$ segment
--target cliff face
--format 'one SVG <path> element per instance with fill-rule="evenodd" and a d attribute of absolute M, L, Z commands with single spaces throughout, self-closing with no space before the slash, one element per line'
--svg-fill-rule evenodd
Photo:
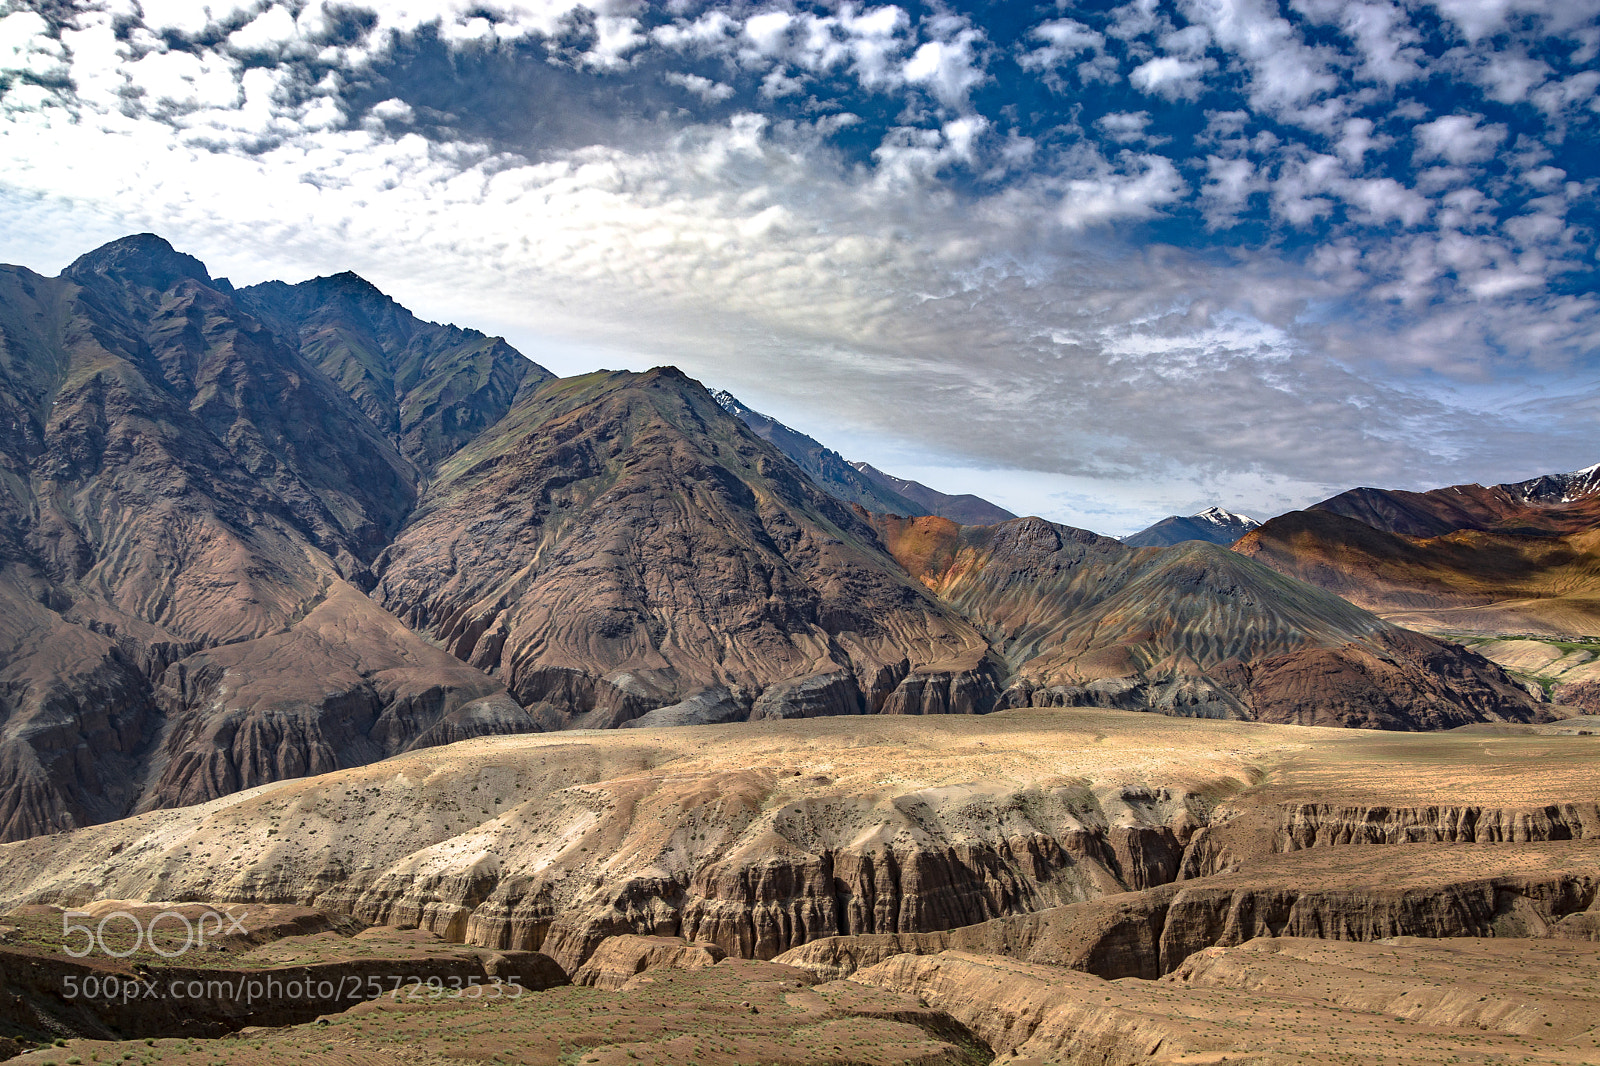
<path fill-rule="evenodd" d="M 0 904 L 139 898 L 299 903 L 498 949 L 545 951 L 571 973 L 610 936 L 682 936 L 739 957 L 774 958 L 813 942 L 847 944 L 836 958 L 804 957 L 836 971 L 893 953 L 964 948 L 1122 976 L 1159 976 L 1199 948 L 1271 932 L 1365 939 L 1395 935 L 1480 935 L 1512 916 L 1526 928 L 1552 928 L 1589 910 L 1599 815 L 1592 800 L 1503 807 L 1279 800 L 1245 791 L 1262 767 L 1304 756 L 1303 731 L 1282 727 L 1110 715 L 1061 716 L 1032 710 L 974 719 L 837 718 L 669 731 L 494 738 L 417 751 L 379 763 L 0 849 Z M 1484 741 L 1471 735 L 1405 738 L 1429 764 L 1473 758 Z M 1364 736 L 1329 730 L 1323 743 L 1354 744 L 1351 768 L 1374 761 Z M 1504 756 L 1547 783 L 1552 761 L 1517 758 L 1534 739 Z M 1500 777 L 1508 791 L 1534 783 Z"/>
<path fill-rule="evenodd" d="M 453 940 L 504 949 L 541 950 L 572 971 L 607 937 L 622 934 L 681 936 L 744 957 L 769 958 L 810 939 L 839 934 L 915 933 L 970 924 L 1162 883 L 1177 876 L 1187 844 L 1204 821 L 1199 794 L 1226 794 L 1250 777 L 1236 755 L 1197 750 L 1182 771 L 1154 785 L 1145 766 L 1166 768 L 1173 739 L 1157 730 L 1117 749 L 1135 768 L 1098 774 L 1095 785 L 1062 770 L 1101 755 L 1090 731 L 1056 740 L 1008 717 L 983 722 L 947 717 L 937 730 L 896 717 L 799 721 L 687 731 L 619 731 L 595 737 L 508 737 L 415 751 L 387 761 L 40 840 L 4 845 L 0 904 L 136 897 L 299 902 L 381 924 L 417 925 Z M 990 752 L 1018 728 L 1029 738 Z M 1020 780 L 1004 778 L 1021 760 L 1031 767 Z M 708 742 L 732 751 L 708 757 Z"/>
<path fill-rule="evenodd" d="M 1546 1064 L 1587 1060 L 1594 1052 L 1588 1017 L 1596 993 L 1586 979 L 1598 958 L 1594 945 L 1527 940 L 1463 939 L 1441 942 L 1405 938 L 1384 944 L 1354 944 L 1284 937 L 1206 950 L 1160 981 L 1108 981 L 1007 958 L 953 950 L 926 957 L 898 955 L 855 975 L 855 983 L 911 995 L 967 1025 L 997 1054 L 1010 1060 L 1093 1065 L 1230 1061 L 1273 1066 L 1309 1061 L 1488 1062 L 1513 1057 Z"/>
<path fill-rule="evenodd" d="M 902 954 L 925 955 L 961 951 L 1074 970 L 1110 980 L 1133 977 L 1149 980 L 1180 970 L 1189 958 L 1207 949 L 1281 937 L 1366 943 L 1405 936 L 1432 938 L 1508 937 L 1594 940 L 1600 849 L 1589 845 L 1533 844 L 1519 846 L 1347 848 L 1264 857 L 1222 874 L 991 921 L 982 924 L 916 935 L 836 937 L 816 940 L 778 956 L 776 961 L 807 969 L 824 978 L 846 977 Z"/>

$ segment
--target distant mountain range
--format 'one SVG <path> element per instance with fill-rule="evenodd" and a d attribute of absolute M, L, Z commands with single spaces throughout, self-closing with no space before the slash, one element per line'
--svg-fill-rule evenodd
<path fill-rule="evenodd" d="M 1125 544 L 1135 547 L 1154 547 L 1169 546 L 1188 541 L 1202 541 L 1215 544 L 1231 545 L 1243 535 L 1261 524 L 1252 518 L 1225 510 L 1219 507 L 1212 507 L 1191 516 L 1170 516 L 1135 534 L 1122 538 Z"/>
<path fill-rule="evenodd" d="M 1330 590 L 1399 623 L 1437 632 L 1469 634 L 1530 634 L 1561 638 L 1600 635 L 1600 466 L 1487 487 L 1471 484 L 1420 492 L 1358 488 L 1272 520 L 1238 541 L 1235 550 L 1285 573 Z"/>
<path fill-rule="evenodd" d="M 894 477 L 864 462 L 851 462 L 814 439 L 744 405 L 724 389 L 713 393 L 719 404 L 795 461 L 820 486 L 842 500 L 858 504 L 870 511 L 908 516 L 936 515 L 966 524 L 993 524 L 1018 517 L 1009 511 L 972 494 L 948 495 L 915 481 Z"/>
<path fill-rule="evenodd" d="M 1333 595 L 1222 548 L 1190 545 L 1156 553 L 1034 518 L 973 526 L 910 511 L 916 503 L 811 441 L 777 446 L 676 368 L 555 377 L 494 336 L 422 321 L 354 274 L 237 289 L 148 233 L 97 248 L 53 278 L 0 266 L 0 841 L 221 797 L 266 782 L 369 763 L 407 750 L 492 734 L 573 728 L 858 714 L 980 713 L 1011 705 L 1113 704 L 1170 713 L 1410 729 L 1538 717 L 1549 712 L 1491 663 L 1465 650 L 1402 630 Z"/>

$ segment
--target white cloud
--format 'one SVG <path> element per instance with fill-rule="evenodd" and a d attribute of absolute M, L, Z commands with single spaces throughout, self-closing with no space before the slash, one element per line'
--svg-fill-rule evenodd
<path fill-rule="evenodd" d="M 1064 227 L 1075 230 L 1122 220 L 1144 220 L 1163 214 L 1161 209 L 1181 198 L 1188 191 L 1172 162 L 1163 156 L 1149 154 L 1125 155 L 1124 165 L 1136 165 L 1141 169 L 1136 173 L 1110 171 L 1109 167 L 1094 177 L 1068 180 L 1057 218 Z"/>
<path fill-rule="evenodd" d="M 1553 80 L 1529 94 L 1532 102 L 1553 119 L 1560 119 L 1567 110 L 1581 107 L 1591 112 L 1600 112 L 1600 99 L 1595 94 L 1600 85 L 1600 71 L 1585 70 L 1560 80 Z"/>
<path fill-rule="evenodd" d="M 1363 57 L 1361 77 L 1393 86 L 1422 77 L 1425 54 L 1418 46 L 1422 36 L 1409 22 L 1405 13 L 1393 3 L 1364 3 L 1350 5 L 1344 12 L 1341 25 L 1357 42 Z"/>
<path fill-rule="evenodd" d="M 1095 121 L 1095 126 L 1110 139 L 1122 143 L 1130 143 L 1145 139 L 1145 130 L 1151 120 L 1151 115 L 1147 110 L 1137 112 L 1114 112 L 1106 114 Z"/>
<path fill-rule="evenodd" d="M 1369 118 L 1355 118 L 1345 121 L 1337 146 L 1337 152 L 1347 165 L 1359 171 L 1368 152 L 1376 150 L 1384 150 L 1394 142 L 1387 136 L 1373 136 L 1374 124 Z"/>
<path fill-rule="evenodd" d="M 1371 220 L 1380 223 L 1396 219 L 1409 227 L 1419 226 L 1428 219 L 1432 206 L 1427 199 L 1391 178 L 1355 179 L 1339 183 L 1336 187 L 1339 196 L 1362 212 Z"/>
<path fill-rule="evenodd" d="M 681 21 L 657 27 L 651 31 L 652 39 L 665 47 L 681 50 L 716 51 L 740 31 L 740 25 L 726 13 L 718 9 L 704 13 L 692 22 Z"/>
<path fill-rule="evenodd" d="M 1416 154 L 1419 159 L 1442 159 L 1454 164 L 1480 163 L 1490 159 L 1507 135 L 1506 127 L 1500 124 L 1480 125 L 1483 115 L 1461 114 L 1444 116 L 1414 128 L 1413 134 L 1417 144 Z"/>
<path fill-rule="evenodd" d="M 1407 377 L 1426 369 L 1460 383 L 1592 364 L 1600 313 L 1594 296 L 1561 296 L 1551 282 L 1594 263 L 1582 208 L 1596 192 L 1579 152 L 1551 155 L 1562 130 L 1587 135 L 1598 75 L 1516 35 L 1560 20 L 1507 7 L 1505 56 L 1541 56 L 1561 72 L 1482 67 L 1490 42 L 1433 67 L 1399 6 L 1379 0 L 1297 0 L 1291 9 L 1317 25 L 1316 47 L 1262 0 L 1183 0 L 1188 26 L 1170 4 L 1130 3 L 1105 26 L 1054 18 L 1004 57 L 966 20 L 944 11 L 914 19 L 897 5 L 673 7 L 694 13 L 645 33 L 638 2 L 488 4 L 414 0 L 383 4 L 375 31 L 361 40 L 325 40 L 332 8 L 290 0 L 146 8 L 153 24 L 196 36 L 173 49 L 137 21 L 118 38 L 110 11 L 85 12 L 55 40 L 37 14 L 1 6 L 0 249 L 45 248 L 153 228 L 242 281 L 357 268 L 427 314 L 509 330 L 538 354 L 540 340 L 643 364 L 673 361 L 757 399 L 786 396 L 882 442 L 959 450 L 953 468 L 1044 471 L 1083 514 L 1085 493 L 1121 499 L 1137 481 L 1186 496 L 1238 485 L 1287 503 L 1353 481 L 1443 481 L 1505 448 L 1533 455 L 1551 439 L 1475 412 Z M 428 25 L 467 62 L 537 54 L 539 35 L 563 34 L 554 77 L 642 94 L 659 117 L 579 127 L 570 141 L 474 134 L 470 102 L 446 116 L 388 78 L 390 36 Z M 1391 135 L 1430 116 L 1417 101 L 1391 102 L 1386 86 L 1416 79 L 1454 69 L 1465 112 L 1526 94 L 1511 130 L 1466 113 L 1418 125 L 1411 146 L 1424 169 L 1391 168 Z M 1057 126 L 990 107 L 979 81 L 1026 64 L 1054 89 L 1076 64 L 1081 97 L 1056 98 Z M 1188 159 L 1155 154 L 1148 131 L 1171 110 L 1203 131 Z M 718 103 L 736 98 L 762 110 L 707 125 L 680 108 L 679 89 Z M 1215 74 L 1243 87 L 1251 111 L 1185 106 Z M 1247 219 L 1271 236 L 1240 256 L 1237 233 L 1206 248 L 1196 215 L 1214 232 Z M 1126 90 L 1096 88 L 1124 58 L 1136 89 L 1173 102 L 1133 111 Z M 1103 157 L 1082 127 L 1144 150 Z M 1199 247 L 1129 245 L 1172 228 Z M 877 99 L 824 96 L 845 79 Z M 938 417 L 960 396 L 962 432 Z M 557 106 L 509 94 L 494 107 Z M 1477 168 L 1502 149 L 1505 173 Z M 69 61 L 75 93 L 54 88 Z"/>
<path fill-rule="evenodd" d="M 930 41 L 920 45 L 902 68 L 902 76 L 907 83 L 927 86 L 942 103 L 954 108 L 965 106 L 970 90 L 987 79 L 974 46 L 982 39 L 981 31 L 964 27 L 949 39 Z"/>
<path fill-rule="evenodd" d="M 1160 56 L 1144 62 L 1129 73 L 1129 82 L 1142 92 L 1171 99 L 1196 99 L 1203 91 L 1202 76 L 1216 67 L 1211 60 L 1188 60 L 1170 56 Z"/>
<path fill-rule="evenodd" d="M 1527 19 L 1540 27 L 1543 32 L 1554 34 L 1566 33 L 1592 23 L 1600 13 L 1600 3 L 1595 0 L 1428 0 L 1470 43 L 1504 30 L 1515 19 Z"/>
<path fill-rule="evenodd" d="M 1105 37 L 1082 23 L 1072 19 L 1058 19 L 1045 22 L 1032 28 L 1026 36 L 1044 44 L 1030 50 L 1024 44 L 1018 58 L 1018 63 L 1025 70 L 1052 70 L 1087 51 L 1099 52 L 1105 48 Z"/>
<path fill-rule="evenodd" d="M 708 103 L 719 103 L 731 97 L 735 90 L 729 85 L 698 75 L 671 71 L 664 76 L 668 82 L 679 86 L 699 97 Z"/>
<path fill-rule="evenodd" d="M 1338 81 L 1330 69 L 1329 57 L 1325 51 L 1307 46 L 1293 26 L 1262 0 L 1180 0 L 1180 7 L 1191 22 L 1205 26 L 1218 46 L 1240 57 L 1250 70 L 1249 99 L 1258 110 L 1269 111 L 1288 121 L 1302 121 L 1296 109 L 1312 98 L 1338 89 Z"/>
<path fill-rule="evenodd" d="M 406 103 L 398 99 L 390 98 L 373 105 L 370 109 L 370 113 L 380 119 L 398 122 L 410 122 L 414 116 L 413 109 Z"/>
<path fill-rule="evenodd" d="M 228 44 L 240 52 L 279 54 L 302 38 L 294 17 L 285 6 L 274 4 L 258 15 L 245 26 L 229 35 Z"/>
<path fill-rule="evenodd" d="M 1208 181 L 1202 186 L 1201 195 L 1208 228 L 1213 230 L 1227 228 L 1235 224 L 1254 194 L 1264 192 L 1267 187 L 1266 179 L 1249 160 L 1240 158 L 1226 159 L 1209 155 L 1207 162 Z"/>
<path fill-rule="evenodd" d="M 1543 61 L 1508 52 L 1498 52 L 1486 58 L 1476 73 L 1476 80 L 1487 87 L 1489 97 L 1503 104 L 1515 104 L 1527 99 L 1531 91 L 1544 83 L 1554 71 Z"/>
<path fill-rule="evenodd" d="M 49 23 L 35 11 L 21 10 L 0 17 L 0 74 L 19 74 L 39 78 L 51 78 L 63 76 L 67 70 L 64 51 L 60 43 L 49 36 Z"/>

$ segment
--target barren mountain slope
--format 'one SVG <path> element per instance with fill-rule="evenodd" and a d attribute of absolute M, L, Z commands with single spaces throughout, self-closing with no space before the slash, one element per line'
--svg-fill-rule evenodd
<path fill-rule="evenodd" d="M 1311 510 L 1324 511 L 1355 519 L 1375 529 L 1415 537 L 1432 537 L 1463 529 L 1512 534 L 1554 534 L 1579 532 L 1600 526 L 1600 465 L 1571 473 L 1545 475 L 1520 482 L 1485 487 L 1477 484 L 1453 486 L 1421 492 L 1364 487 L 1350 490 L 1313 506 Z"/>
<path fill-rule="evenodd" d="M 339 389 L 235 305 L 228 288 L 157 237 L 120 240 L 81 258 L 56 280 L 18 268 L 0 269 L 0 376 L 8 417 L 0 449 L 8 476 L 0 484 L 4 570 L 0 577 L 0 840 L 117 817 L 138 805 L 186 802 L 283 776 L 332 768 L 399 751 L 444 715 L 483 697 L 504 697 L 498 684 L 431 648 L 348 584 L 399 527 L 414 501 L 414 471 Z M 260 667 L 247 677 L 229 669 L 253 660 Z"/>
<path fill-rule="evenodd" d="M 352 274 L 237 292 L 158 238 L 143 234 L 89 253 L 54 280 L 17 268 L 0 269 L 0 609 L 0 840 L 47 832 L 382 758 L 418 745 L 545 728 L 709 722 L 841 714 L 984 712 L 997 707 L 1009 668 L 1024 668 L 1011 702 L 1102 702 L 1275 720 L 1418 728 L 1536 713 L 1471 659 L 1392 633 L 1346 605 L 1305 601 L 1311 591 L 1232 557 L 1130 552 L 1109 541 L 1078 571 L 1055 526 L 1022 520 L 955 536 L 997 562 L 970 590 L 906 575 L 863 515 L 840 504 L 677 370 L 553 379 L 494 338 L 419 321 Z"/>
<path fill-rule="evenodd" d="M 1157 709 L 1170 713 L 1405 729 L 1445 727 L 1483 720 L 1528 720 L 1541 712 L 1528 695 L 1497 667 L 1470 652 L 1398 629 L 1338 597 L 1248 561 L 1219 546 L 1194 542 L 1167 549 L 1133 549 L 1103 536 L 1026 518 L 992 527 L 962 527 L 938 518 L 905 519 L 874 517 L 887 546 L 906 569 L 984 630 L 1016 677 L 1006 695 L 1011 704 L 1093 703 Z"/>
<path fill-rule="evenodd" d="M 1580 532 L 1519 534 L 1466 529 L 1420 538 L 1380 530 L 1331 511 L 1315 509 L 1283 515 L 1241 538 L 1234 550 L 1284 573 L 1330 590 L 1401 625 L 1447 633 L 1520 634 L 1573 637 L 1600 634 L 1600 527 Z"/>
<path fill-rule="evenodd" d="M 408 459 L 427 470 L 504 415 L 520 389 L 533 387 L 554 376 L 499 339 L 473 330 L 424 322 L 354 273 L 345 273 L 292 285 L 273 281 L 238 291 L 237 300 L 353 397 L 363 412 Z"/>
<path fill-rule="evenodd" d="M 926 507 L 862 472 L 836 452 L 809 436 L 799 432 L 771 417 L 746 406 L 726 390 L 717 390 L 712 394 L 720 406 L 739 419 L 757 435 L 793 460 L 817 486 L 843 502 L 859 504 L 870 511 L 912 515 L 933 513 Z"/>
<path fill-rule="evenodd" d="M 986 644 L 970 625 L 906 578 L 877 545 L 872 530 L 678 370 L 662 367 L 645 374 L 601 373 L 547 383 L 520 400 L 497 426 L 442 465 L 415 518 L 380 560 L 374 597 L 408 623 L 436 638 L 462 659 L 503 679 L 516 699 L 552 724 L 618 725 L 654 708 L 699 696 L 719 720 L 861 713 L 984 712 L 997 696 Z"/>
<path fill-rule="evenodd" d="M 928 512 L 965 524 L 983 525 L 999 523 L 1018 517 L 1009 511 L 973 494 L 946 494 L 915 481 L 896 477 L 863 462 L 855 462 L 850 465 L 868 478 L 903 495 Z"/>

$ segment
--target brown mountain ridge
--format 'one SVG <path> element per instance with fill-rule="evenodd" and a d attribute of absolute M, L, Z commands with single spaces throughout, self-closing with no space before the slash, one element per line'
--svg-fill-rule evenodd
<path fill-rule="evenodd" d="M 1433 632 L 1488 635 L 1519 634 L 1569 639 L 1600 635 L 1600 467 L 1493 487 L 1456 486 L 1419 493 L 1362 488 L 1343 493 L 1309 509 L 1280 516 L 1241 538 L 1234 550 L 1284 573 L 1334 592 L 1397 623 Z"/>
<path fill-rule="evenodd" d="M 1541 707 L 1486 661 L 1392 627 L 1351 605 L 1225 552 L 1139 550 L 1032 518 L 989 527 L 899 526 L 835 499 L 676 369 L 555 378 L 496 337 L 421 321 L 353 274 L 237 290 L 154 235 L 135 235 L 87 254 L 56 278 L 0 267 L 0 837 L 14 839 L 216 797 L 276 780 L 356 766 L 415 748 L 503 732 L 872 713 L 981 713 L 1009 703 L 1126 702 L 1165 712 L 1412 729 L 1541 715 Z"/>

